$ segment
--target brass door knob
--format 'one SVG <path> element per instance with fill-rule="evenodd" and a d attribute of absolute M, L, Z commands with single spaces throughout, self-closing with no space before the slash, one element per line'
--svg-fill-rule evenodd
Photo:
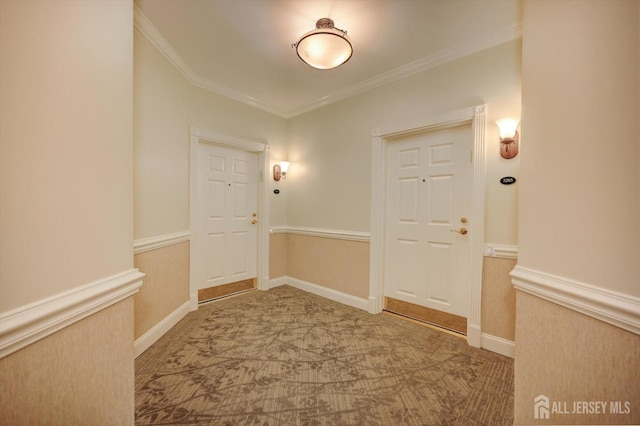
<path fill-rule="evenodd" d="M 258 221 L 255 219 L 254 218 L 251 222 L 251 224 L 255 225 L 255 223 L 256 225 Z"/>
<path fill-rule="evenodd" d="M 468 230 L 464 227 L 462 227 L 458 230 L 453 229 L 449 230 L 452 232 L 456 232 L 462 235 L 466 235 L 468 232 Z"/>

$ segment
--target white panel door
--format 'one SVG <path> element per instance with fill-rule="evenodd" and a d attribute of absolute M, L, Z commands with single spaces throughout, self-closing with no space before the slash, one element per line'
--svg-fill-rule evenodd
<path fill-rule="evenodd" d="M 202 143 L 200 156 L 201 184 L 202 191 L 200 195 L 203 208 L 199 218 L 204 222 L 204 235 L 200 235 L 205 258 L 204 263 L 206 272 L 201 275 L 204 279 L 198 283 L 198 290 L 257 277 L 257 204 L 258 154 L 210 144 Z"/>
<path fill-rule="evenodd" d="M 471 155 L 473 136 L 470 125 L 419 133 L 388 140 L 387 148 L 385 255 L 384 282 L 385 296 L 464 317 L 468 317 L 470 241 L 468 235 L 455 232 L 465 227 L 470 234 L 476 225 L 468 221 L 471 205 L 473 174 Z"/>

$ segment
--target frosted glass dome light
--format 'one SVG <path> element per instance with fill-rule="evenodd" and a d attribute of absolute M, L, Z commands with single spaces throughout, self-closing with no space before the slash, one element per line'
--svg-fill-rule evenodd
<path fill-rule="evenodd" d="M 326 18 L 321 18 L 316 23 L 316 29 L 303 35 L 298 42 L 292 45 L 300 59 L 311 66 L 318 69 L 331 69 L 339 66 L 346 62 L 351 58 L 353 51 L 352 45 L 346 34 L 346 31 L 335 28 L 333 20 Z"/>

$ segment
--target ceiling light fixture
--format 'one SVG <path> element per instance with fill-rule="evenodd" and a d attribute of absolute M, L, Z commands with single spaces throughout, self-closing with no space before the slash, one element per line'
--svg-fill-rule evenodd
<path fill-rule="evenodd" d="M 301 60 L 313 67 L 319 69 L 331 69 L 339 66 L 346 62 L 351 58 L 353 51 L 352 45 L 350 41 L 347 37 L 347 31 L 335 28 L 333 20 L 326 18 L 321 18 L 316 23 L 316 29 L 303 35 L 297 43 L 292 44 Z"/>

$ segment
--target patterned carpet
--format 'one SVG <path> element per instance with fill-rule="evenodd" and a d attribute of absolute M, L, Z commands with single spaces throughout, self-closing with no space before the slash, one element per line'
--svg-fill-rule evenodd
<path fill-rule="evenodd" d="M 205 305 L 191 313 L 136 360 L 136 425 L 486 425 L 513 425 L 513 360 L 484 350 L 469 347 L 464 339 L 385 315 L 374 315 L 286 286 L 264 292 L 256 291 Z"/>

